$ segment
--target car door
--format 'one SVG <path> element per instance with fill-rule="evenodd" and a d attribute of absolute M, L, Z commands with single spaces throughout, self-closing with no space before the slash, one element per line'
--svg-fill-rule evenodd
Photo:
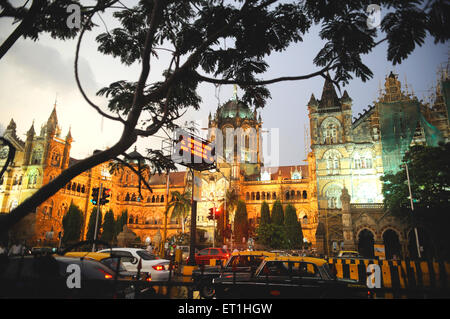
<path fill-rule="evenodd" d="M 207 265 L 211 265 L 210 264 L 211 259 L 220 259 L 220 250 L 215 248 L 211 248 L 208 255 L 206 263 Z"/>
<path fill-rule="evenodd" d="M 121 250 L 114 250 L 114 254 L 115 253 L 120 256 L 121 261 L 126 270 L 132 272 L 137 272 L 137 263 L 132 263 L 136 260 L 132 253 L 127 251 Z"/>
<path fill-rule="evenodd" d="M 255 279 L 250 281 L 255 283 L 247 288 L 253 296 L 252 298 L 288 298 L 290 293 L 290 288 L 291 284 L 289 274 L 288 263 L 283 261 L 267 261 L 256 275 Z"/>
<path fill-rule="evenodd" d="M 292 284 L 290 294 L 295 298 L 319 298 L 323 295 L 325 291 L 327 286 L 326 281 L 322 276 L 318 268 L 314 263 L 306 262 L 295 262 L 290 265 L 291 272 L 290 281 Z"/>
<path fill-rule="evenodd" d="M 204 248 L 206 249 L 203 249 L 197 254 L 196 259 L 196 263 L 200 265 L 202 265 L 206 264 L 206 261 L 209 261 L 208 258 L 209 253 L 210 249 L 208 248 Z"/>

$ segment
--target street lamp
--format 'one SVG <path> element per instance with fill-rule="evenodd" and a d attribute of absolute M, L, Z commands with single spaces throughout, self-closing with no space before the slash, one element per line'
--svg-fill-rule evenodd
<path fill-rule="evenodd" d="M 411 210 L 413 214 L 414 208 L 412 194 L 411 190 L 409 174 L 408 167 L 407 163 L 405 163 L 406 172 L 409 191 L 410 196 Z M 421 255 L 419 242 L 418 235 L 417 227 L 415 225 L 414 229 L 415 233 L 417 250 L 419 259 L 421 259 Z"/>

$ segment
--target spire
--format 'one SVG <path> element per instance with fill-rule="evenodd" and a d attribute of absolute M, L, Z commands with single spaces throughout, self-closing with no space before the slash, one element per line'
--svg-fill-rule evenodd
<path fill-rule="evenodd" d="M 69 127 L 69 129 L 68 133 L 66 137 L 66 141 L 70 142 L 74 141 L 73 140 L 71 133 L 71 127 Z"/>
<path fill-rule="evenodd" d="M 331 80 L 329 73 L 327 71 L 327 76 L 324 85 L 321 99 L 319 104 L 319 108 L 333 108 L 340 107 L 341 106 L 332 81 Z"/>
<path fill-rule="evenodd" d="M 349 96 L 348 92 L 346 91 L 348 90 L 344 90 L 343 97 L 342 95 L 341 101 L 345 103 L 346 102 L 351 102 L 352 100 Z"/>
<path fill-rule="evenodd" d="M 11 118 L 10 122 L 7 127 L 7 130 L 15 131 L 16 129 L 16 124 L 12 118 Z"/>
<path fill-rule="evenodd" d="M 309 99 L 308 105 L 318 105 L 318 103 L 314 95 L 315 94 L 312 94 L 310 100 Z"/>
<path fill-rule="evenodd" d="M 32 124 L 26 135 L 27 135 L 28 138 L 30 138 L 34 137 L 35 133 L 34 126 L 34 119 L 32 123 Z"/>

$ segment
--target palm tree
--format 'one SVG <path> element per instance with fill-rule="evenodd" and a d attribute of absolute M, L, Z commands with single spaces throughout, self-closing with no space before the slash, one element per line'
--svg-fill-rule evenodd
<path fill-rule="evenodd" d="M 167 214 L 172 208 L 172 217 L 181 219 L 182 231 L 184 234 L 185 230 L 185 220 L 189 214 L 191 207 L 191 193 L 189 192 L 180 193 L 179 191 L 171 192 L 172 198 L 169 203 L 167 207 Z"/>
<path fill-rule="evenodd" d="M 239 197 L 237 193 L 234 189 L 230 189 L 226 191 L 225 199 L 226 203 L 226 211 L 228 216 L 229 214 L 230 213 L 234 213 L 234 212 L 236 209 L 239 201 Z"/>

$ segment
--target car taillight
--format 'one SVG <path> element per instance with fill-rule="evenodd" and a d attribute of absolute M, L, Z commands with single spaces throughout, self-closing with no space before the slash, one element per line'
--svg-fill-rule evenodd
<path fill-rule="evenodd" d="M 146 279 L 144 279 L 148 282 L 151 282 L 152 278 L 151 279 L 151 274 L 148 274 Z"/>
<path fill-rule="evenodd" d="M 162 265 L 154 265 L 156 266 L 152 266 L 152 268 L 158 271 L 166 270 L 164 269 L 166 268 Z"/>
<path fill-rule="evenodd" d="M 99 268 L 96 269 L 98 270 L 103 274 L 105 279 L 112 279 L 113 277 L 112 275 L 103 270 Z"/>

